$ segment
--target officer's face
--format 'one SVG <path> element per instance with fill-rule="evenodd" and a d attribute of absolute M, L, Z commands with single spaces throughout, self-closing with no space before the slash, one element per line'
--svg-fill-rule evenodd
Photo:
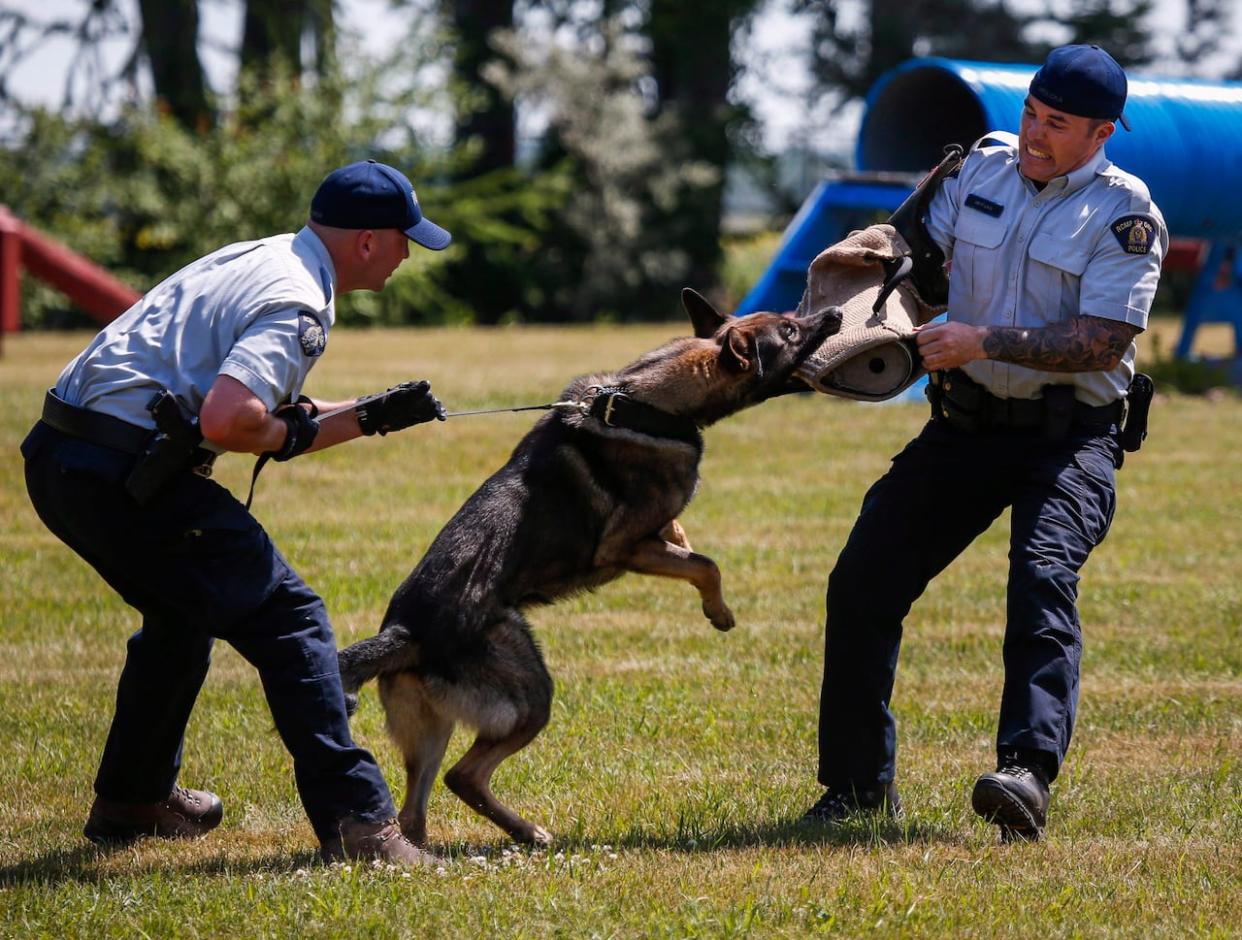
<path fill-rule="evenodd" d="M 402 261 L 407 258 L 409 241 L 402 231 L 394 229 L 372 230 L 367 234 L 371 236 L 366 250 L 365 275 L 365 289 L 380 291 L 388 279 Z"/>
<path fill-rule="evenodd" d="M 1019 132 L 1019 169 L 1023 176 L 1035 182 L 1044 183 L 1075 170 L 1089 161 L 1115 128 L 1112 122 L 1099 123 L 1089 118 L 1057 111 L 1028 95 L 1024 105 Z"/>

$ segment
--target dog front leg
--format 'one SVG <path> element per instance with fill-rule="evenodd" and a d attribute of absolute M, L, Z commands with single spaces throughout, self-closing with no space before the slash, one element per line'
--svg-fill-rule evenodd
<path fill-rule="evenodd" d="M 721 578 L 719 568 L 712 559 L 689 549 L 688 545 L 675 544 L 662 538 L 646 538 L 635 544 L 628 556 L 618 561 L 619 566 L 632 572 L 681 579 L 694 585 L 701 594 L 703 613 L 717 630 L 728 631 L 736 625 L 734 615 L 725 602 L 721 590 Z M 674 522 L 681 541 L 685 542 L 685 532 Z"/>

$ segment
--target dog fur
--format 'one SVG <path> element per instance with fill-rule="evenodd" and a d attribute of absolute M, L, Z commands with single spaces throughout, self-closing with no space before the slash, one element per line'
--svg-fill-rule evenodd
<path fill-rule="evenodd" d="M 676 519 L 695 493 L 703 444 L 698 429 L 793 387 L 795 367 L 840 326 L 840 311 L 830 310 L 802 318 L 766 313 L 736 319 L 723 316 L 698 294 L 687 289 L 682 300 L 695 328 L 695 337 L 672 340 L 615 373 L 578 377 L 564 391 L 562 400 L 587 401 L 594 387 L 620 387 L 629 398 L 684 420 L 688 433 L 670 436 L 608 425 L 598 418 L 572 411 L 549 412 L 524 436 L 505 465 L 486 481 L 440 532 L 419 564 L 393 595 L 379 633 L 340 652 L 341 675 L 352 712 L 360 685 L 377 675 L 389 732 L 404 755 L 408 790 L 399 818 L 403 832 L 416 844 L 425 845 L 427 800 L 454 726 L 459 722 L 478 729 L 475 743 L 444 776 L 448 788 L 519 842 L 549 844 L 550 834 L 497 801 L 489 782 L 499 763 L 528 744 L 548 722 L 554 685 L 522 611 L 609 582 L 627 571 L 683 579 L 698 588 L 705 617 L 720 631 L 732 629 L 735 620 L 721 593 L 719 569 L 711 559 L 693 551 Z"/>

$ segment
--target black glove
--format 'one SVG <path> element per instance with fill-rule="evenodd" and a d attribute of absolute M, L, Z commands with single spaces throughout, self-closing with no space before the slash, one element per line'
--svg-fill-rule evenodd
<path fill-rule="evenodd" d="M 416 382 L 406 382 L 390 388 L 384 392 L 360 398 L 354 408 L 362 432 L 366 435 L 378 433 L 382 435 L 435 419 L 446 420 L 445 407 L 431 394 L 429 382 L 423 380 Z"/>
<path fill-rule="evenodd" d="M 272 459 L 279 461 L 285 461 L 301 454 L 311 447 L 319 430 L 320 425 L 309 412 L 298 404 L 292 404 L 277 410 L 274 415 L 285 422 L 288 429 L 286 439 L 280 450 L 268 452 Z"/>

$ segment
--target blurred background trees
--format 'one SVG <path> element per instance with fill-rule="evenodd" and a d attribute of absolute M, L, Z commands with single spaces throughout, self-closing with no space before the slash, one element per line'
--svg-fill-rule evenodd
<path fill-rule="evenodd" d="M 685 284 L 722 292 L 722 236 L 738 181 L 767 200 L 769 227 L 778 229 L 804 192 L 774 184 L 790 157 L 767 144 L 744 87 L 799 71 L 807 75 L 802 98 L 788 104 L 830 122 L 856 104 L 883 71 L 917 54 L 1033 63 L 1061 41 L 1098 41 L 1129 67 L 1154 62 L 1151 14 L 1155 2 L 1183 4 L 1186 24 L 1171 52 L 1190 72 L 1229 37 L 1230 0 L 1063 0 L 1049 4 L 986 0 L 391 0 L 405 33 L 393 38 L 386 58 L 366 53 L 358 36 L 340 28 L 350 0 L 241 0 L 233 87 L 213 87 L 204 64 L 201 19 L 210 0 L 77 0 L 64 15 L 43 14 L 35 4 L 0 9 L 0 199 L 26 220 L 92 257 L 140 289 L 222 243 L 298 228 L 315 185 L 335 165 L 372 156 L 399 166 L 413 179 L 429 215 L 455 233 L 454 245 L 441 256 L 417 251 L 383 294 L 352 294 L 339 305 L 342 322 L 393 323 L 632 320 L 676 317 L 677 289 Z M 23 101 L 8 79 L 41 42 L 71 36 L 76 43 L 59 108 Z M 797 19 L 799 39 L 751 76 L 746 55 L 758 22 L 775 9 Z M 77 323 L 63 299 L 26 280 L 25 323 Z M 101 60 L 100 42 L 120 37 L 133 51 L 118 69 Z M 726 305 L 745 284 L 724 277 Z"/>

